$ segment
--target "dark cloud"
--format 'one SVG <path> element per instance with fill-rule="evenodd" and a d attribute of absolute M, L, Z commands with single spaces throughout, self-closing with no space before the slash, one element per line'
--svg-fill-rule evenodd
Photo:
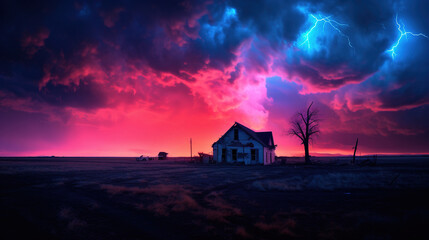
<path fill-rule="evenodd" d="M 296 46 L 301 49 L 290 56 L 283 66 L 287 74 L 303 79 L 312 91 L 328 91 L 336 89 L 348 84 L 365 81 L 368 76 L 376 72 L 389 57 L 385 52 L 394 41 L 390 41 L 395 32 L 393 20 L 395 15 L 393 3 L 379 1 L 366 1 L 357 3 L 353 1 L 334 1 L 312 2 L 299 2 L 303 12 L 311 21 L 302 25 L 300 32 L 306 32 L 314 26 L 315 20 L 308 14 L 312 14 L 319 19 L 330 16 L 330 19 L 347 26 L 334 25 L 345 35 L 339 33 L 327 23 L 319 22 L 310 36 L 311 47 L 307 50 L 307 43 L 303 44 L 306 38 L 297 38 Z M 349 46 L 348 40 L 353 47 Z"/>
<path fill-rule="evenodd" d="M 89 79 L 80 82 L 79 85 L 73 84 L 73 83 L 68 86 L 60 85 L 53 85 L 52 83 L 48 83 L 44 88 L 42 92 L 42 96 L 43 100 L 51 105 L 56 106 L 66 107 L 67 106 L 84 109 L 95 109 L 105 107 L 108 103 L 109 96 L 103 91 L 104 89 L 101 90 L 99 86 Z"/>
<path fill-rule="evenodd" d="M 288 42 L 294 42 L 297 38 L 302 24 L 306 21 L 307 17 L 296 8 L 299 1 L 254 1 L 250 2 L 244 1 L 237 1 L 233 0 L 231 3 L 237 10 L 241 21 L 253 30 L 257 34 L 269 40 L 274 46 L 279 45 L 285 40 Z"/>
<path fill-rule="evenodd" d="M 174 104 L 184 107 L 190 102 L 200 97 L 216 111 L 224 109 L 239 109 L 249 114 L 256 112 L 266 118 L 270 93 L 288 93 L 290 98 L 276 97 L 278 103 L 290 107 L 285 101 L 302 103 L 311 99 L 319 100 L 331 111 L 330 116 L 344 116 L 345 120 L 339 123 L 332 117 L 329 121 L 347 125 L 366 125 L 376 133 L 395 136 L 406 135 L 407 131 L 426 136 L 429 127 L 423 124 L 421 132 L 406 125 L 405 115 L 428 115 L 427 105 L 429 101 L 428 67 L 429 38 L 410 37 L 403 40 L 396 50 L 398 55 L 394 60 L 388 50 L 395 44 L 399 35 L 395 21 L 396 14 L 408 31 L 429 33 L 429 23 L 426 19 L 428 3 L 421 1 L 390 1 L 386 0 L 344 1 L 237 1 L 152 0 L 148 1 L 104 1 L 100 2 L 84 1 L 5 1 L 1 2 L 0 43 L 0 106 L 7 115 L 9 110 L 45 114 L 50 118 L 57 113 L 62 120 L 71 117 L 61 110 L 67 108 L 90 111 L 143 102 L 152 110 L 173 109 Z M 329 16 L 334 20 L 348 25 L 341 26 L 342 35 L 327 24 L 321 25 L 311 37 L 311 48 L 307 48 L 302 35 L 314 25 L 310 14 Z M 266 77 L 278 76 L 294 83 L 290 85 L 276 83 L 281 92 L 272 91 Z M 391 118 L 390 130 L 370 122 L 371 117 L 382 123 Z M 364 122 L 356 121 L 353 116 L 360 111 L 368 112 Z M 298 93 L 311 95 L 304 98 Z"/>

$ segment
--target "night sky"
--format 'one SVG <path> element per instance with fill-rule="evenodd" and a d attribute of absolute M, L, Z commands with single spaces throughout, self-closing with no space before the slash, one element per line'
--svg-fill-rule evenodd
<path fill-rule="evenodd" d="M 352 154 L 355 141 L 359 137 L 358 154 L 390 154 L 429 153 L 429 34 L 428 1 L 337 0 L 323 1 L 110 1 L 6 1 L 1 2 L 0 43 L 0 155 L 5 156 L 127 156 L 152 155 L 164 150 L 174 156 L 189 156 L 189 137 L 193 138 L 194 152 L 210 152 L 212 144 L 236 121 L 256 130 L 273 132 L 278 155 L 303 155 L 303 148 L 298 139 L 288 135 L 289 123 L 294 114 L 313 101 L 320 114 L 321 133 L 313 143 L 310 154 Z"/>

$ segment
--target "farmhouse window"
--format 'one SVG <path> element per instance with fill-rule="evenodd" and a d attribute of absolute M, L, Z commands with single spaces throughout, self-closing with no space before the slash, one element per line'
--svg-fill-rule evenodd
<path fill-rule="evenodd" d="M 251 159 L 252 161 L 256 160 L 256 149 L 251 149 Z"/>
<path fill-rule="evenodd" d="M 222 161 L 226 161 L 226 150 L 224 147 L 222 150 Z"/>
<path fill-rule="evenodd" d="M 234 140 L 238 140 L 238 129 L 234 129 Z"/>
<path fill-rule="evenodd" d="M 237 149 L 232 149 L 232 159 L 233 161 L 237 161 Z"/>

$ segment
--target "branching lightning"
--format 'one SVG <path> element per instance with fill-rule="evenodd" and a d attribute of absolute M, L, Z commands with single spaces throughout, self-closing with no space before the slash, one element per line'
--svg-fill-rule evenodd
<path fill-rule="evenodd" d="M 332 19 L 331 20 L 331 16 L 323 17 L 319 15 L 319 18 L 318 18 L 312 14 L 309 15 L 314 18 L 315 22 L 312 28 L 310 28 L 307 32 L 303 34 L 305 40 L 299 45 L 302 45 L 306 43 L 307 43 L 309 49 L 310 47 L 311 49 L 309 37 L 312 32 L 317 26 L 319 22 L 323 22 L 323 32 L 327 23 L 342 36 L 348 40 L 348 44 L 352 49 L 353 47 L 349 37 L 340 30 L 339 27 L 347 27 L 350 25 L 346 24 L 340 23 Z"/>
<path fill-rule="evenodd" d="M 408 35 L 412 35 L 413 36 L 418 37 L 418 36 L 427 38 L 429 37 L 422 33 L 418 33 L 408 32 L 405 30 L 405 26 L 401 21 L 401 25 L 398 21 L 398 17 L 397 14 L 395 20 L 398 27 L 398 31 L 401 33 L 396 43 L 396 44 L 393 45 L 391 49 L 387 50 L 387 52 L 390 52 L 393 60 L 397 54 L 396 55 L 395 49 L 397 48 L 401 41 L 403 37 L 408 38 Z"/>

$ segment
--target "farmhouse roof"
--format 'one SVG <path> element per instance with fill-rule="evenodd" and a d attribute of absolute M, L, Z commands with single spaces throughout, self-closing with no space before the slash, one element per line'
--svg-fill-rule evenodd
<path fill-rule="evenodd" d="M 222 139 L 226 134 L 227 133 L 235 127 L 238 127 L 248 134 L 250 136 L 260 143 L 265 147 L 267 147 L 271 149 L 273 149 L 277 146 L 274 145 L 273 136 L 271 131 L 267 132 L 256 132 L 237 122 L 235 122 L 233 126 L 221 137 L 218 141 Z"/>
<path fill-rule="evenodd" d="M 272 147 L 274 147 L 274 144 L 272 132 L 256 132 L 256 133 L 260 140 L 264 142 L 267 146 Z"/>

